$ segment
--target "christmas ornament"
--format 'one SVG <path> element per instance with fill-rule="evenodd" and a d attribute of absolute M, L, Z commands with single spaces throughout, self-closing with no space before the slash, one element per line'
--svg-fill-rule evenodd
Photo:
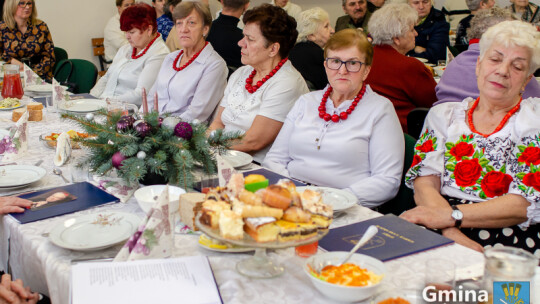
<path fill-rule="evenodd" d="M 174 131 L 174 135 L 181 138 L 188 140 L 190 140 L 193 134 L 193 130 L 190 124 L 186 122 L 179 122 L 175 127 Z"/>
<path fill-rule="evenodd" d="M 124 155 L 123 156 L 119 150 L 118 152 L 114 153 L 111 160 L 112 160 L 112 164 L 116 169 L 120 169 L 122 166 L 122 161 L 126 159 L 126 158 Z"/>
<path fill-rule="evenodd" d="M 162 118 L 164 117 L 159 117 L 158 120 L 158 127 L 161 127 L 162 124 L 164 119 Z"/>
<path fill-rule="evenodd" d="M 118 131 L 124 131 L 132 127 L 132 123 L 130 121 L 121 118 L 121 119 L 118 120 L 116 126 Z"/>
<path fill-rule="evenodd" d="M 131 123 L 132 124 L 136 121 L 134 117 L 130 115 L 124 115 L 119 119 L 124 120 L 125 120 Z"/>
<path fill-rule="evenodd" d="M 134 128 L 140 136 L 140 137 L 144 138 L 145 137 L 151 133 L 151 128 L 150 124 L 145 121 L 140 121 L 142 122 L 137 123 Z"/>
<path fill-rule="evenodd" d="M 86 114 L 85 118 L 88 120 L 93 120 L 94 116 L 94 115 L 93 113 L 90 113 Z"/>
<path fill-rule="evenodd" d="M 144 159 L 146 157 L 146 153 L 143 151 L 139 151 L 137 154 L 137 158 L 140 159 Z"/>
<path fill-rule="evenodd" d="M 174 130 L 174 129 L 176 126 L 181 120 L 180 118 L 171 116 L 163 119 L 162 124 L 163 127 Z"/>

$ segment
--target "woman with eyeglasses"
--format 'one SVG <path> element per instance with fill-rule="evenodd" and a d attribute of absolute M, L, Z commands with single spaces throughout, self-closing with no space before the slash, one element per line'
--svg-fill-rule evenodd
<path fill-rule="evenodd" d="M 55 63 L 54 46 L 50 32 L 45 22 L 37 19 L 37 11 L 33 0 L 5 0 L 3 10 L 3 21 L 0 22 L 0 34 L 2 40 L 0 44 L 0 59 L 8 63 L 19 65 L 23 69 L 25 63 L 40 76 L 43 80 L 51 80 L 53 77 L 53 68 Z"/>
<path fill-rule="evenodd" d="M 373 49 L 365 35 L 355 29 L 346 29 L 338 32 L 329 39 L 324 49 L 325 61 L 324 65 L 329 82 L 325 89 L 305 94 L 299 98 L 287 116 L 284 125 L 264 161 L 263 166 L 282 174 L 317 185 L 343 189 L 354 194 L 361 205 L 373 208 L 389 200 L 395 196 L 399 188 L 403 166 L 404 138 L 397 116 L 390 101 L 374 92 L 364 81 L 370 72 L 373 54 Z"/>

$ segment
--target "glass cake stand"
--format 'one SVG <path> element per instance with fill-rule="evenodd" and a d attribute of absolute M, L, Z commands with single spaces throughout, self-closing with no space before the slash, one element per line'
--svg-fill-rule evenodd
<path fill-rule="evenodd" d="M 268 278 L 272 278 L 281 275 L 284 271 L 284 267 L 272 261 L 266 254 L 266 249 L 280 249 L 299 246 L 312 243 L 319 240 L 328 233 L 328 229 L 318 230 L 317 234 L 309 238 L 285 242 L 278 241 L 261 243 L 254 240 L 248 234 L 244 233 L 244 238 L 239 240 L 226 239 L 221 236 L 218 229 L 213 229 L 199 222 L 200 214 L 196 218 L 196 224 L 200 230 L 209 236 L 220 241 L 240 246 L 255 248 L 255 254 L 251 257 L 238 262 L 235 269 L 241 274 L 248 277 L 261 279 Z"/>

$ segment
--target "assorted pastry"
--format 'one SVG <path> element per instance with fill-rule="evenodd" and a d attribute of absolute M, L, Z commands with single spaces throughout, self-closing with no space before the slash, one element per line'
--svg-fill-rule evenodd
<path fill-rule="evenodd" d="M 234 174 L 226 187 L 219 187 L 211 189 L 206 195 L 199 208 L 195 208 L 200 214 L 200 223 L 214 229 L 218 229 L 222 238 L 236 240 L 244 239 L 244 234 L 248 235 L 257 242 L 285 242 L 306 239 L 316 235 L 319 229 L 328 229 L 333 217 L 332 207 L 323 203 L 321 194 L 310 189 L 300 193 L 296 191 L 296 187 L 292 181 L 283 179 L 274 185 L 259 189 L 252 193 L 245 188 L 254 189 L 246 185 L 263 182 L 260 176 L 256 177 L 247 176 L 244 180 L 243 174 Z"/>

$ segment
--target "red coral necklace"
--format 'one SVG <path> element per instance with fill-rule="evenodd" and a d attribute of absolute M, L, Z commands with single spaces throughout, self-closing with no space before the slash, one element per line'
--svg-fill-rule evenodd
<path fill-rule="evenodd" d="M 473 119 L 473 113 L 477 106 L 479 102 L 480 97 L 478 97 L 473 104 L 469 110 L 468 115 L 468 121 L 471 131 L 484 137 L 488 137 L 493 134 L 496 133 L 502 129 L 507 122 L 510 117 L 517 112 L 520 108 L 520 104 L 522 100 L 522 98 L 520 98 L 519 102 L 505 115 L 499 124 L 492 133 L 488 134 L 485 134 L 478 131 L 476 129 L 474 126 Z"/>
<path fill-rule="evenodd" d="M 137 54 L 136 48 L 134 46 L 131 57 L 133 59 L 137 59 L 145 55 L 148 50 L 159 36 L 160 36 L 160 33 L 157 33 L 156 37 L 153 38 L 147 45 L 142 52 L 138 55 Z"/>
<path fill-rule="evenodd" d="M 289 58 L 284 58 L 273 69 L 269 74 L 264 77 L 254 85 L 252 85 L 254 77 L 256 74 L 256 70 L 254 69 L 245 81 L 246 83 L 245 87 L 247 91 L 251 94 L 258 90 L 265 82 L 277 73 L 280 69 L 286 62 Z"/>
<path fill-rule="evenodd" d="M 351 105 L 345 112 L 341 112 L 339 115 L 335 114 L 331 115 L 326 112 L 326 103 L 329 96 L 333 90 L 333 89 L 330 85 L 324 94 L 319 107 L 319 117 L 327 121 L 331 120 L 336 123 L 342 120 L 346 120 L 348 117 L 354 110 L 358 103 L 364 95 L 366 87 L 364 83 L 360 91 L 354 99 Z"/>
<path fill-rule="evenodd" d="M 180 67 L 177 67 L 177 64 L 180 58 L 184 52 L 184 50 L 181 50 L 175 59 L 173 63 L 173 69 L 177 71 L 181 71 L 191 64 L 200 54 L 208 44 L 210 42 L 206 41 L 205 44 L 202 49 L 192 56 L 187 63 L 186 63 Z"/>

